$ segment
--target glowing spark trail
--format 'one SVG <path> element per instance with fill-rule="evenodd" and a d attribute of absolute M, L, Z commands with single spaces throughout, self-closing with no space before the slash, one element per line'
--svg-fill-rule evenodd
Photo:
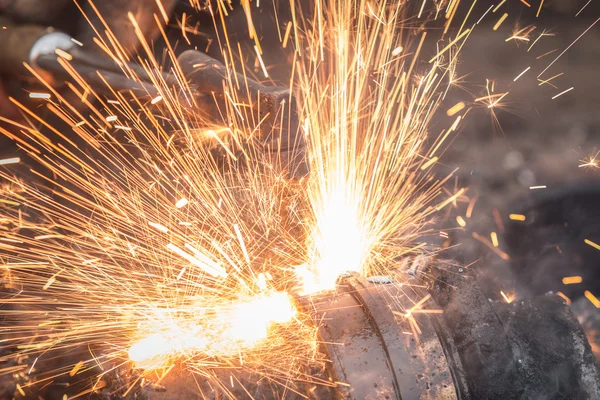
<path fill-rule="evenodd" d="M 521 214 L 510 214 L 509 217 L 509 219 L 516 221 L 521 221 L 521 222 L 526 220 L 526 216 Z"/>
<path fill-rule="evenodd" d="M 19 157 L 11 157 L 13 158 L 0 159 L 0 165 L 6 165 L 19 163 L 21 161 Z"/>
<path fill-rule="evenodd" d="M 538 78 L 545 73 L 548 69 L 552 67 L 557 60 L 563 55 L 574 45 L 591 29 L 596 25 L 596 23 L 600 21 L 600 18 L 595 21 L 568 46 L 538 75 Z"/>
<path fill-rule="evenodd" d="M 598 244 L 588 239 L 585 239 L 584 242 L 590 246 L 598 250 L 600 250 L 600 244 Z"/>
<path fill-rule="evenodd" d="M 516 77 L 515 77 L 513 81 L 515 82 L 527 72 L 531 67 L 528 67 L 523 71 Z"/>
<path fill-rule="evenodd" d="M 581 283 L 583 281 L 581 276 L 568 276 L 570 277 L 565 277 L 562 279 L 562 283 L 566 285 L 575 284 Z"/>
<path fill-rule="evenodd" d="M 574 89 L 574 87 L 570 87 L 572 88 L 567 89 L 552 97 L 553 100 L 563 95 L 564 94 L 569 92 Z"/>

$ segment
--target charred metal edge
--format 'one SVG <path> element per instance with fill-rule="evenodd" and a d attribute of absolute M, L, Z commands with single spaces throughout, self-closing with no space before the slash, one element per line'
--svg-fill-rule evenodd
<path fill-rule="evenodd" d="M 455 387 L 458 400 L 468 400 L 472 399 L 468 386 L 466 373 L 462 365 L 458 351 L 450 332 L 443 319 L 443 317 L 434 315 L 430 318 L 437 335 L 445 355 Z"/>
<path fill-rule="evenodd" d="M 485 295 L 479 288 L 471 271 L 446 264 L 445 268 L 437 268 L 430 271 L 434 283 L 430 290 L 433 298 L 443 309 L 443 319 L 450 333 L 447 337 L 452 339 L 465 373 L 470 395 L 475 399 L 512 398 L 520 398 L 523 393 L 522 377 L 514 359 L 513 350 L 505 331 L 506 328 Z"/>

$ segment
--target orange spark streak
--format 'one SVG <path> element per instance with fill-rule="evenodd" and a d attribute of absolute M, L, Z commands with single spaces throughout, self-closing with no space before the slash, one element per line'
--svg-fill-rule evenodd
<path fill-rule="evenodd" d="M 581 276 L 567 276 L 569 277 L 565 277 L 562 279 L 562 283 L 566 285 L 574 284 L 578 284 L 582 282 L 583 280 Z"/>

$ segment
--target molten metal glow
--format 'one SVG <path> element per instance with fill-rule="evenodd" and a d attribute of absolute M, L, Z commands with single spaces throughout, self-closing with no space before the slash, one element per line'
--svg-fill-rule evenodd
<path fill-rule="evenodd" d="M 320 213 L 316 217 L 316 224 L 311 237 L 314 245 L 314 258 L 312 266 L 312 270 L 305 265 L 298 267 L 296 271 L 302 283 L 302 293 L 309 294 L 334 289 L 337 280 L 344 272 L 364 272 L 365 262 L 369 252 L 369 243 L 371 239 L 366 231 L 367 227 L 362 220 L 358 206 L 361 203 L 349 195 L 341 184 L 336 193 L 325 193 L 326 203 L 321 205 Z"/>
<path fill-rule="evenodd" d="M 159 318 L 151 318 L 146 327 L 152 332 L 136 342 L 129 348 L 128 355 L 138 368 L 149 370 L 166 367 L 179 358 L 199 352 L 218 355 L 237 354 L 240 350 L 253 347 L 260 341 L 268 338 L 269 330 L 272 325 L 290 322 L 297 312 L 288 293 L 271 293 L 214 310 L 214 315 L 200 318 L 195 314 L 193 305 L 186 311 L 190 319 L 172 318 L 169 313 L 160 313 Z M 197 307 L 199 315 L 202 315 L 202 307 Z"/>

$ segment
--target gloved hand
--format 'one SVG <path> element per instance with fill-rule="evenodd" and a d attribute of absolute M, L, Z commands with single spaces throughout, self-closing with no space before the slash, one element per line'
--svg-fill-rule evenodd
<path fill-rule="evenodd" d="M 75 14 L 81 16 L 71 25 L 77 28 L 67 34 L 59 34 L 47 35 L 52 31 L 53 21 L 70 2 L 70 0 L 0 0 L 0 115 L 9 118 L 14 118 L 15 108 L 8 99 L 9 90 L 4 82 L 17 79 L 22 82 L 32 79 L 32 75 L 23 65 L 23 62 L 38 68 L 35 61 L 36 54 L 52 54 L 55 48 L 65 49 L 69 46 L 75 46 L 70 37 L 83 44 L 82 51 L 89 53 L 96 53 L 102 57 L 102 50 L 93 42 L 98 32 L 103 36 L 109 28 L 120 44 L 119 50 L 133 56 L 139 48 L 139 42 L 127 12 L 132 12 L 143 35 L 150 43 L 159 31 L 153 15 L 162 15 L 155 0 L 105 0 L 89 2 L 83 0 L 77 1 L 85 14 L 85 18 L 77 9 Z M 178 0 L 162 0 L 163 7 L 168 16 L 176 4 Z M 21 85 L 12 92 L 18 92 L 23 89 Z M 60 77 L 55 81 L 62 84 Z M 90 26 L 88 19 L 95 25 Z M 96 73 L 90 73 L 94 79 Z M 97 16 L 96 11 L 103 17 Z M 12 93 L 13 97 L 19 93 Z"/>
<path fill-rule="evenodd" d="M 57 16 L 70 0 L 55 0 L 51 1 L 41 0 L 0 0 L 0 29 L 5 30 L 9 29 L 8 22 L 17 21 L 20 23 L 38 23 L 43 24 L 49 22 Z M 18 116 L 17 108 L 10 102 L 8 90 L 6 83 L 11 78 L 9 74 L 2 74 L 0 77 L 0 116 L 6 118 L 13 119 Z"/>

